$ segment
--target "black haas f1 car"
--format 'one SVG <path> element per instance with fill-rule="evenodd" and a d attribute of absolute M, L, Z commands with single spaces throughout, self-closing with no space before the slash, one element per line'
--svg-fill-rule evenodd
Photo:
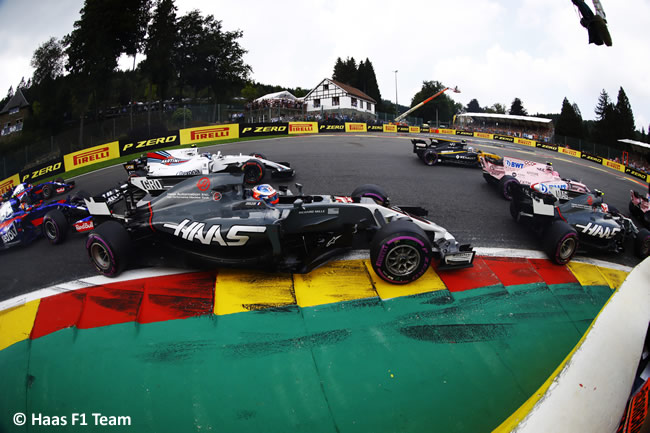
<path fill-rule="evenodd" d="M 42 200 L 34 202 L 29 195 L 22 196 L 20 200 L 16 198 L 11 198 L 0 204 L 0 250 L 31 242 L 43 235 L 53 244 L 58 244 L 64 241 L 71 225 L 78 232 L 90 231 L 93 227 L 93 222 L 87 211 L 84 201 L 89 195 L 83 191 L 79 191 L 75 196 L 47 203 Z"/>
<path fill-rule="evenodd" d="M 629 210 L 631 215 L 639 218 L 643 223 L 646 227 L 650 229 L 650 184 L 648 187 L 648 194 L 645 196 L 634 190 L 630 190 L 630 195 Z"/>
<path fill-rule="evenodd" d="M 186 178 L 197 175 L 213 173 L 244 173 L 244 182 L 249 185 L 254 185 L 260 183 L 266 172 L 270 171 L 272 178 L 289 178 L 295 176 L 295 170 L 291 168 L 288 162 L 272 162 L 260 153 L 252 153 L 248 155 L 222 155 L 220 151 L 215 154 L 209 153 L 199 153 L 196 147 L 191 148 L 151 152 L 137 159 L 125 163 L 124 167 L 129 175 L 156 177 L 175 177 Z"/>
<path fill-rule="evenodd" d="M 107 276 L 117 276 L 127 264 L 132 246 L 139 242 L 153 243 L 182 252 L 186 258 L 197 258 L 219 266 L 246 267 L 300 273 L 308 272 L 338 254 L 351 249 L 369 249 L 373 269 L 385 281 L 399 284 L 411 282 L 422 276 L 434 259 L 440 268 L 459 268 L 472 266 L 475 251 L 468 245 L 461 245 L 443 228 L 425 219 L 427 212 L 423 208 L 390 206 L 386 193 L 376 185 L 365 185 L 355 189 L 350 196 L 304 195 L 298 183 L 299 193 L 295 196 L 284 186 L 278 194 L 270 185 L 259 185 L 251 190 L 244 187 L 242 175 L 212 174 L 185 180 L 157 197 L 148 196 L 136 204 L 125 189 L 121 200 L 126 204 L 124 213 L 119 214 L 101 197 L 86 200 L 90 213 L 96 221 L 103 220 L 88 237 L 86 246 L 90 259 L 100 273 Z"/>
<path fill-rule="evenodd" d="M 564 191 L 555 187 L 550 187 L 548 193 L 543 193 L 523 185 L 518 184 L 512 187 L 513 197 L 510 206 L 510 214 L 516 221 L 526 223 L 542 238 L 543 248 L 553 262 L 560 264 L 567 264 L 578 250 L 587 250 L 618 253 L 624 251 L 627 241 L 633 241 L 636 255 L 642 258 L 648 257 L 650 250 L 650 230 L 638 229 L 632 221 L 604 202 L 602 192 L 596 191 L 580 195 L 561 204 L 559 197 L 563 197 Z"/>
<path fill-rule="evenodd" d="M 467 146 L 467 142 L 464 140 L 459 141 L 436 138 L 429 138 L 430 142 L 428 144 L 425 140 L 419 139 L 412 139 L 413 151 L 426 165 L 432 166 L 439 163 L 443 163 L 474 167 L 481 167 L 478 158 L 482 151 Z"/>

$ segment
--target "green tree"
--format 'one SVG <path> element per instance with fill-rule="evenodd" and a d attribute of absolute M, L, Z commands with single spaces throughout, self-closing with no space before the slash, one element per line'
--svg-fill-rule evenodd
<path fill-rule="evenodd" d="M 117 24 L 118 30 L 116 37 L 120 39 L 121 45 L 121 51 L 129 56 L 133 57 L 133 69 L 135 69 L 136 54 L 143 49 L 147 32 L 149 22 L 151 18 L 151 0 L 120 0 L 118 7 L 122 10 Z"/>
<path fill-rule="evenodd" d="M 492 106 L 483 108 L 485 109 L 482 110 L 487 113 L 498 114 L 506 114 L 506 108 L 504 104 L 498 103 L 496 103 L 492 105 Z"/>
<path fill-rule="evenodd" d="M 608 93 L 603 89 L 599 96 L 596 108 L 595 107 L 596 121 L 595 126 L 592 131 L 592 139 L 601 143 L 609 143 L 615 140 L 616 118 L 617 117 L 615 107 L 611 102 Z"/>
<path fill-rule="evenodd" d="M 142 62 L 141 67 L 144 72 L 149 78 L 152 84 L 156 85 L 160 93 L 160 104 L 167 98 L 167 91 L 171 82 L 174 78 L 176 74 L 175 64 L 169 60 L 174 56 L 177 40 L 177 28 L 176 9 L 173 0 L 157 0 L 153 14 L 152 21 L 147 38 L 144 45 L 144 52 L 147 58 Z"/>
<path fill-rule="evenodd" d="M 616 115 L 616 139 L 628 138 L 632 138 L 636 135 L 634 118 L 631 106 L 629 100 L 626 95 L 624 90 L 621 86 L 618 93 L 617 103 L 615 107 Z"/>
<path fill-rule="evenodd" d="M 509 112 L 510 115 L 515 115 L 526 116 L 527 112 L 523 105 L 522 101 L 518 98 L 515 98 L 511 104 L 511 106 Z"/>
<path fill-rule="evenodd" d="M 33 84 L 37 85 L 45 81 L 52 81 L 58 77 L 63 75 L 65 61 L 63 44 L 57 38 L 52 37 L 36 49 L 32 57 L 31 66 L 35 69 L 33 75 Z"/>
<path fill-rule="evenodd" d="M 445 93 L 443 93 L 414 112 L 413 111 L 412 116 L 422 117 L 426 120 L 433 120 L 437 119 L 441 122 L 451 123 L 453 116 L 463 106 L 456 103 Z M 413 98 L 411 102 L 411 107 L 425 100 L 446 87 L 437 81 L 424 81 L 421 89 Z"/>
<path fill-rule="evenodd" d="M 369 96 L 373 98 L 378 104 L 381 100 L 381 94 L 378 85 L 374 68 L 370 60 L 367 58 L 360 63 L 358 71 L 357 87 Z"/>
<path fill-rule="evenodd" d="M 555 132 L 559 135 L 571 137 L 582 138 L 584 137 L 582 124 L 583 122 L 579 110 L 576 110 L 576 105 L 570 103 L 566 97 L 565 97 L 563 101 L 560 115 L 555 126 Z"/>
<path fill-rule="evenodd" d="M 356 62 L 353 57 L 348 57 L 345 62 L 338 58 L 334 68 L 332 79 L 348 85 L 355 86 L 358 80 L 357 77 L 358 71 Z"/>
<path fill-rule="evenodd" d="M 479 113 L 483 112 L 483 111 L 477 99 L 471 99 L 467 106 L 467 112 L 470 113 Z"/>

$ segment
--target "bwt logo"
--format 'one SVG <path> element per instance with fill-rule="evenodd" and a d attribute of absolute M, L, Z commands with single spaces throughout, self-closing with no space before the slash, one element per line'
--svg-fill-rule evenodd
<path fill-rule="evenodd" d="M 296 125 L 291 123 L 289 131 L 292 132 L 314 132 L 314 130 L 313 125 L 309 124 L 304 125 L 300 124 Z"/>
<path fill-rule="evenodd" d="M 109 147 L 104 147 L 91 151 L 82 153 L 74 156 L 73 159 L 73 165 L 78 165 L 98 160 L 110 157 L 109 156 Z"/>
<path fill-rule="evenodd" d="M 216 138 L 225 137 L 229 136 L 229 128 L 214 128 L 210 129 L 206 129 L 198 131 L 191 131 L 190 138 L 192 141 L 197 140 L 211 139 Z"/>
<path fill-rule="evenodd" d="M 524 164 L 522 163 L 517 162 L 508 160 L 506 160 L 506 163 L 507 167 L 516 169 L 520 169 L 524 168 Z"/>

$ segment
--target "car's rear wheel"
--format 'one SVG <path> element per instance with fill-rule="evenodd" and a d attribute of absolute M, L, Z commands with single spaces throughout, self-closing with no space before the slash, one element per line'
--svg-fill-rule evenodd
<path fill-rule="evenodd" d="M 500 179 L 499 184 L 499 189 L 501 193 L 506 200 L 512 200 L 513 193 L 512 189 L 514 185 L 519 184 L 519 181 L 515 178 L 511 176 L 505 175 Z"/>
<path fill-rule="evenodd" d="M 244 174 L 244 182 L 249 185 L 255 185 L 260 182 L 264 175 L 264 166 L 257 160 L 250 159 L 242 166 L 242 170 Z"/>
<path fill-rule="evenodd" d="M 51 185 L 53 184 L 45 184 L 42 189 L 42 195 L 45 200 L 50 199 L 54 194 L 54 187 Z"/>
<path fill-rule="evenodd" d="M 376 274 L 385 281 L 396 284 L 405 284 L 417 280 L 426 272 L 431 262 L 431 243 L 423 230 L 410 220 L 398 220 L 389 223 L 383 227 L 375 234 L 370 246 L 370 252 L 371 264 Z"/>
<path fill-rule="evenodd" d="M 387 194 L 383 188 L 377 185 L 371 184 L 365 184 L 358 187 L 351 193 L 351 197 L 355 198 L 358 197 L 367 197 L 372 199 L 378 204 L 384 206 L 389 203 L 389 199 Z"/>
<path fill-rule="evenodd" d="M 423 161 L 426 165 L 431 166 L 435 165 L 438 161 L 438 155 L 435 151 L 431 150 L 428 150 L 423 153 L 422 158 Z"/>
<path fill-rule="evenodd" d="M 86 247 L 90 260 L 100 273 L 108 277 L 113 277 L 119 275 L 125 268 L 128 263 L 131 244 L 129 235 L 125 228 L 119 223 L 115 221 L 108 221 L 99 225 L 94 231 L 89 234 L 86 244 Z"/>
<path fill-rule="evenodd" d="M 543 246 L 545 251 L 551 260 L 557 264 L 563 265 L 569 262 L 576 253 L 578 246 L 578 233 L 569 224 L 563 221 L 556 221 L 548 227 L 543 235 Z"/>
<path fill-rule="evenodd" d="M 642 259 L 647 257 L 650 253 L 650 231 L 646 229 L 641 229 L 638 233 L 635 240 L 635 254 Z"/>
<path fill-rule="evenodd" d="M 47 213 L 43 219 L 42 228 L 44 236 L 53 244 L 58 244 L 63 243 L 67 235 L 68 227 L 68 221 L 64 214 L 60 210 L 56 209 Z"/>

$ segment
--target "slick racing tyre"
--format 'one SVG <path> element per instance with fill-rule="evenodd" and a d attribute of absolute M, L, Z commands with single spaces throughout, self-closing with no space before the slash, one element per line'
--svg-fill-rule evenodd
<path fill-rule="evenodd" d="M 264 156 L 264 154 L 257 152 L 252 152 L 254 153 L 250 153 L 249 156 L 252 156 L 256 158 L 261 159 L 267 160 L 266 156 Z"/>
<path fill-rule="evenodd" d="M 47 200 L 51 198 L 54 194 L 54 188 L 52 184 L 45 184 L 42 189 L 42 193 L 43 199 Z"/>
<path fill-rule="evenodd" d="M 378 204 L 383 206 L 387 206 L 389 202 L 388 196 L 384 189 L 377 185 L 371 184 L 365 184 L 358 187 L 351 193 L 351 197 L 355 198 L 358 197 L 367 197 L 372 199 Z"/>
<path fill-rule="evenodd" d="M 641 229 L 638 233 L 635 240 L 635 253 L 639 258 L 643 259 L 647 257 L 650 253 L 650 231 L 646 229 Z"/>
<path fill-rule="evenodd" d="M 125 228 L 119 223 L 115 221 L 108 221 L 99 225 L 94 231 L 89 234 L 86 244 L 86 248 L 90 259 L 93 264 L 102 275 L 109 277 L 114 277 L 120 274 L 125 268 L 128 262 L 131 242 L 129 235 Z"/>
<path fill-rule="evenodd" d="M 380 278 L 390 283 L 397 284 L 405 284 L 417 280 L 426 272 L 431 262 L 432 255 L 430 242 L 424 231 L 411 221 L 405 220 L 399 220 L 388 223 L 375 234 L 370 246 L 370 255 L 372 268 Z"/>
<path fill-rule="evenodd" d="M 264 167 L 258 160 L 252 159 L 248 161 L 242 166 L 242 170 L 244 174 L 244 182 L 248 185 L 255 185 L 260 182 L 264 175 Z"/>
<path fill-rule="evenodd" d="M 543 247 L 545 252 L 554 263 L 561 265 L 568 263 L 576 253 L 578 246 L 578 233 L 569 224 L 563 221 L 556 221 L 548 227 L 543 235 Z"/>
<path fill-rule="evenodd" d="M 435 151 L 431 150 L 428 150 L 423 153 L 422 158 L 423 161 L 426 165 L 431 166 L 435 165 L 438 161 L 438 155 Z"/>
<path fill-rule="evenodd" d="M 506 175 L 501 178 L 499 182 L 499 190 L 503 196 L 507 200 L 512 200 L 512 193 L 513 195 L 512 188 L 514 184 L 520 184 L 518 180 L 511 176 Z"/>
<path fill-rule="evenodd" d="M 43 219 L 42 228 L 44 236 L 53 244 L 58 244 L 63 243 L 67 235 L 68 227 L 68 221 L 64 214 L 59 210 L 55 209 L 47 213 Z"/>

